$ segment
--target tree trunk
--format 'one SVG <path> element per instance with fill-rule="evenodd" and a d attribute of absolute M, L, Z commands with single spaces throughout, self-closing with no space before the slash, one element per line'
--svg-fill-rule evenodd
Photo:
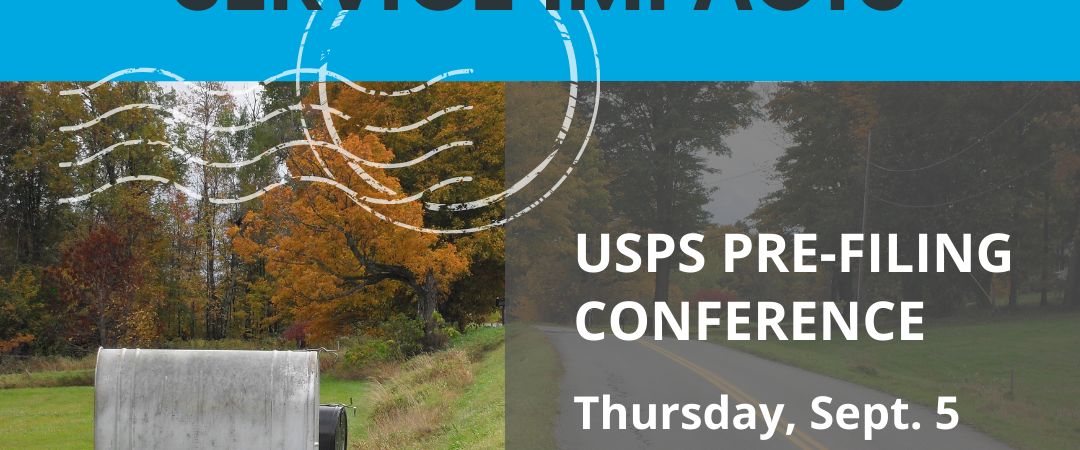
<path fill-rule="evenodd" d="M 584 304 L 592 301 L 596 290 L 597 278 L 596 274 L 590 273 L 585 273 L 584 300 L 580 303 Z M 592 313 L 586 315 L 586 327 L 592 327 Z"/>
<path fill-rule="evenodd" d="M 658 260 L 657 263 L 657 270 L 655 278 L 656 280 L 654 292 L 654 303 L 662 303 L 667 304 L 669 299 L 669 293 L 672 264 L 669 257 L 668 259 Z"/>
<path fill-rule="evenodd" d="M 1040 307 L 1044 307 L 1049 306 L 1048 295 L 1048 270 L 1049 248 L 1049 217 L 1050 197 L 1048 191 L 1044 193 L 1044 218 L 1042 227 L 1043 235 L 1043 243 L 1041 263 L 1040 290 Z"/>
<path fill-rule="evenodd" d="M 1008 309 L 1014 309 L 1018 308 L 1018 294 L 1019 272 L 1014 265 L 1009 272 L 1009 286 Z M 1014 205 L 1013 222 L 1013 229 L 1010 234 L 1014 237 L 1010 241 L 1010 254 L 1015 256 L 1017 253 L 1020 239 L 1016 230 L 1019 216 L 1019 204 Z M 989 287 L 992 291 L 993 286 Z"/>
<path fill-rule="evenodd" d="M 1067 276 L 1063 302 L 1063 306 L 1080 306 L 1080 301 L 1077 297 L 1080 293 L 1080 261 L 1080 195 L 1078 195 L 1075 201 L 1076 205 L 1076 218 L 1074 218 L 1074 230 L 1072 234 L 1072 241 L 1070 251 L 1070 256 L 1067 271 Z"/>
<path fill-rule="evenodd" d="M 671 245 L 678 245 L 674 227 L 675 202 L 674 197 L 676 172 L 671 158 L 675 150 L 672 143 L 664 143 L 656 146 L 659 158 L 662 162 L 656 173 L 656 216 L 657 232 L 673 237 L 676 241 Z M 654 305 L 658 303 L 668 304 L 673 257 L 657 260 L 653 301 Z M 655 307 L 646 309 L 648 318 L 647 334 L 656 334 L 652 327 L 656 324 Z"/>
<path fill-rule="evenodd" d="M 854 284 L 855 280 L 851 272 L 842 272 L 838 264 L 833 269 L 831 278 L 830 291 L 830 299 L 837 303 L 849 303 L 856 300 L 855 295 L 855 288 Z"/>
<path fill-rule="evenodd" d="M 436 278 L 432 269 L 428 269 L 424 279 L 417 290 L 418 294 L 418 313 L 425 325 L 425 335 L 432 333 L 435 329 L 435 324 L 432 317 L 436 310 L 437 306 L 437 283 Z"/>
<path fill-rule="evenodd" d="M 111 344 L 108 341 L 108 331 L 109 323 L 108 314 L 107 295 L 103 292 L 99 291 L 96 296 L 98 311 L 95 320 L 98 329 L 99 339 L 99 346 L 109 348 Z"/>
<path fill-rule="evenodd" d="M 1014 269 L 1010 271 L 1010 285 L 1009 290 L 1008 309 L 1018 309 L 1018 290 L 1019 276 L 1016 270 Z"/>
<path fill-rule="evenodd" d="M 986 292 L 989 294 L 981 296 L 986 299 L 985 305 L 992 311 L 996 313 L 998 310 L 996 302 L 996 297 L 994 285 L 996 273 L 986 273 L 987 279 L 985 282 Z M 983 285 L 983 281 L 979 281 L 979 285 Z"/>
<path fill-rule="evenodd" d="M 108 334 L 107 323 L 104 319 L 104 317 L 100 317 L 98 321 L 98 327 L 100 346 L 105 347 L 110 347 L 107 337 Z"/>
<path fill-rule="evenodd" d="M 218 309 L 218 305 L 216 289 L 216 252 L 213 216 L 212 212 L 210 218 L 207 222 L 208 227 L 206 263 L 207 276 L 206 277 L 207 299 L 208 303 L 206 307 L 205 317 L 206 323 L 206 339 L 212 340 L 217 338 L 216 314 Z"/>

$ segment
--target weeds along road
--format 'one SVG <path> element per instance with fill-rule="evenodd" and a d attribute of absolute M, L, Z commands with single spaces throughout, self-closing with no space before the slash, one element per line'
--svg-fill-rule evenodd
<path fill-rule="evenodd" d="M 897 430 L 894 425 L 893 410 L 888 409 L 888 423 L 883 430 L 874 430 L 870 441 L 865 440 L 864 404 L 893 405 L 897 398 L 856 385 L 773 362 L 708 342 L 646 339 L 635 342 L 625 342 L 608 335 L 603 341 L 587 342 L 574 329 L 539 326 L 559 352 L 565 372 L 561 382 L 560 413 L 556 433 L 559 447 L 565 450 L 638 449 L 742 449 L 821 450 L 878 449 L 1008 450 L 1007 446 L 961 424 L 950 430 L 938 430 L 935 424 L 951 421 L 928 408 L 912 404 L 901 414 L 905 424 L 920 423 L 920 429 Z M 681 424 L 690 422 L 680 410 L 670 413 L 670 430 L 662 430 L 663 404 L 699 404 L 702 408 L 695 413 L 700 417 L 708 404 L 720 404 L 725 393 L 728 397 L 727 429 L 710 429 L 703 423 L 696 430 L 683 430 Z M 603 402 L 590 404 L 590 430 L 583 430 L 583 405 L 574 401 L 575 396 L 602 397 L 609 394 L 611 403 L 623 404 L 627 413 L 625 430 L 618 429 L 618 413 L 610 414 L 612 430 L 603 430 Z M 857 429 L 845 430 L 837 426 L 836 412 L 844 403 L 856 405 L 858 412 Z M 751 404 L 756 412 L 755 429 L 734 430 L 733 416 L 744 412 L 736 409 L 737 404 Z M 811 423 L 824 421 L 811 407 L 818 396 L 832 397 L 832 403 L 822 406 L 833 418 L 832 426 L 825 430 L 812 430 Z M 648 404 L 656 404 L 656 429 L 639 430 L 634 426 L 633 404 L 640 404 L 644 422 L 648 417 Z M 760 436 L 768 430 L 759 405 L 765 405 L 770 414 L 775 412 L 778 403 L 785 405 L 773 435 L 764 441 Z M 959 396 L 960 392 L 941 392 L 941 396 Z M 714 413 L 714 421 L 719 421 L 720 413 Z M 795 425 L 788 436 L 788 424 Z"/>

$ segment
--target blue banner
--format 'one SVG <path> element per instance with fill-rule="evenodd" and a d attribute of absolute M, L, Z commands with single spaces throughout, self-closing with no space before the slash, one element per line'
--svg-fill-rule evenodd
<path fill-rule="evenodd" d="M 324 65 L 326 75 L 358 80 L 425 80 L 460 69 L 458 80 L 540 81 L 579 80 L 785 80 L 1076 80 L 1078 71 L 1073 51 L 1075 22 L 1080 15 L 1079 2 L 951 1 L 907 0 L 889 11 L 876 10 L 859 0 L 809 0 L 798 9 L 783 12 L 771 6 L 803 1 L 761 0 L 667 1 L 662 10 L 652 10 L 650 0 L 641 0 L 639 10 L 626 10 L 626 2 L 618 0 L 602 11 L 597 0 L 585 1 L 585 11 L 575 11 L 571 0 L 562 0 L 559 11 L 547 11 L 541 0 L 516 0 L 512 10 L 477 10 L 477 0 L 465 0 L 446 11 L 432 11 L 411 0 L 400 0 L 397 10 L 385 10 L 384 1 L 367 0 L 354 11 L 344 12 L 338 0 L 323 0 L 322 11 L 313 14 L 302 0 L 232 1 L 236 4 L 262 5 L 265 10 L 230 10 L 226 0 L 202 11 L 192 11 L 176 0 L 118 0 L 106 2 L 60 0 L 49 2 L 5 1 L 4 63 L 0 68 L 0 80 L 98 80 L 124 69 L 160 69 L 123 74 L 125 80 L 199 80 L 262 81 L 273 77 L 317 80 Z M 288 10 L 274 10 L 275 2 Z M 188 0 L 191 4 L 216 2 Z M 708 10 L 694 10 L 707 3 Z"/>

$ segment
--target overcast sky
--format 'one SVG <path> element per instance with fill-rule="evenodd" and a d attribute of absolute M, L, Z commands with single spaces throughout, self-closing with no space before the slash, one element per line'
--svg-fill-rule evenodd
<path fill-rule="evenodd" d="M 758 200 L 780 187 L 769 179 L 775 160 L 783 154 L 786 140 L 783 130 L 774 123 L 766 120 L 758 120 L 749 128 L 736 133 L 725 140 L 732 151 L 731 157 L 709 156 L 709 167 L 720 169 L 722 173 L 705 176 L 705 185 L 712 184 L 721 189 L 712 195 L 711 201 L 705 208 L 714 215 L 713 221 L 718 224 L 730 224 L 746 217 L 757 207 Z"/>

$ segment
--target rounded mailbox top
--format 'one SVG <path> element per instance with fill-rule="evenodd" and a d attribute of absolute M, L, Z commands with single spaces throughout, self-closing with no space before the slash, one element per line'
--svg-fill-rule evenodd
<path fill-rule="evenodd" d="M 99 349 L 95 381 L 95 450 L 172 450 L 191 449 L 314 450 L 318 434 L 319 384 L 318 353 L 302 351 L 166 350 L 125 349 Z"/>

